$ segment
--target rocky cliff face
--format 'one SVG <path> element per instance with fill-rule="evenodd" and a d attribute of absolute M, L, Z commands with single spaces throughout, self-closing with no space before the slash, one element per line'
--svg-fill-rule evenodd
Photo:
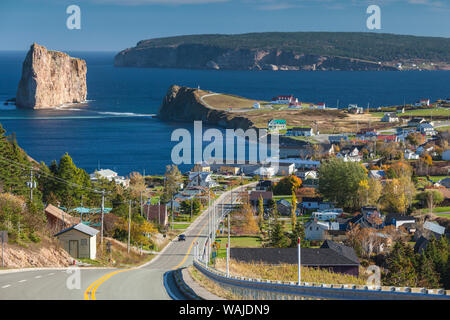
<path fill-rule="evenodd" d="M 86 75 L 87 71 L 86 61 L 80 59 L 71 57 L 65 53 L 53 51 L 48 51 L 45 47 L 34 43 L 31 47 L 23 63 L 22 76 L 18 88 L 16 96 L 16 103 L 18 107 L 36 109 L 56 107 L 68 103 L 76 103 L 85 102 L 87 95 Z"/>
<path fill-rule="evenodd" d="M 160 46 L 146 46 L 138 44 L 135 48 L 126 49 L 117 54 L 115 58 L 115 66 L 124 67 L 148 67 L 171 68 L 208 69 L 243 70 L 364 70 L 397 70 L 396 68 L 362 60 L 342 57 L 320 55 L 300 54 L 291 51 L 276 49 L 227 49 L 219 47 L 200 44 L 187 44 Z"/>
<path fill-rule="evenodd" d="M 215 125 L 227 128 L 239 128 L 246 129 L 254 125 L 249 119 L 233 115 L 223 111 L 211 109 L 206 106 L 200 101 L 200 97 L 196 93 L 197 89 L 172 85 L 169 89 L 163 101 L 159 111 L 159 119 L 166 121 L 177 121 L 184 122 L 197 120 L 202 121 L 206 124 Z"/>

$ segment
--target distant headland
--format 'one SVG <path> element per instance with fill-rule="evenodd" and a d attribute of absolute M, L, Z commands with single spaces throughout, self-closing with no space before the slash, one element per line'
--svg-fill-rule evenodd
<path fill-rule="evenodd" d="M 271 32 L 267 33 L 253 33 L 233 35 L 217 34 L 191 35 L 152 39 L 139 41 L 135 47 L 123 50 L 116 55 L 114 63 L 119 67 L 142 67 L 235 70 L 306 70 L 317 71 L 340 70 L 362 71 L 439 70 L 450 70 L 450 38 L 444 38 L 374 33 L 352 32 Z"/>

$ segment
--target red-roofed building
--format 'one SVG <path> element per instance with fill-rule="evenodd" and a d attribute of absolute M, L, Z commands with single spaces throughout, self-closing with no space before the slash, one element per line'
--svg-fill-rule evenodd
<path fill-rule="evenodd" d="M 288 95 L 290 96 L 279 96 L 272 98 L 272 102 L 278 104 L 298 104 L 298 98 L 296 98 L 292 95 Z"/>
<path fill-rule="evenodd" d="M 385 142 L 398 142 L 398 137 L 395 135 L 378 135 L 377 138 L 379 140 L 383 140 Z"/>

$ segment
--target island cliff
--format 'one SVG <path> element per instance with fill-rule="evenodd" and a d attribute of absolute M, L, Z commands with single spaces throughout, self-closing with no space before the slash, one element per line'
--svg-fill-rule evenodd
<path fill-rule="evenodd" d="M 116 55 L 114 63 L 119 67 L 139 67 L 235 70 L 307 70 L 316 71 L 339 70 L 361 71 L 410 70 L 424 69 L 429 70 L 450 70 L 450 39 L 446 38 L 421 37 L 400 35 L 357 32 L 267 32 L 231 35 L 219 34 L 190 35 L 151 39 L 139 41 L 135 47 L 123 50 Z"/>
<path fill-rule="evenodd" d="M 247 129 L 253 126 L 253 122 L 244 117 L 238 116 L 219 110 L 212 109 L 207 106 L 201 100 L 197 89 L 172 85 L 164 98 L 161 106 L 158 115 L 161 120 L 168 121 L 186 122 L 198 120 L 210 125 L 214 125 L 226 128 L 238 128 Z"/>
<path fill-rule="evenodd" d="M 87 89 L 86 78 L 87 68 L 85 60 L 71 57 L 65 53 L 54 51 L 48 51 L 45 47 L 34 43 L 30 48 L 23 63 L 22 74 L 19 84 L 16 96 L 16 103 L 18 107 L 36 109 L 50 108 L 59 106 L 68 103 L 80 103 L 85 101 L 87 96 Z"/>

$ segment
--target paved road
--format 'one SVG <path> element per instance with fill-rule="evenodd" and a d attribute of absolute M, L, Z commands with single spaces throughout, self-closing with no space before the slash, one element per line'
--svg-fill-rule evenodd
<path fill-rule="evenodd" d="M 208 227 L 207 209 L 191 226 L 186 232 L 186 241 L 172 241 L 161 254 L 148 263 L 137 268 L 129 269 L 116 269 L 112 268 L 102 269 L 80 269 L 80 288 L 69 290 L 66 284 L 69 278 L 75 274 L 68 274 L 66 269 L 53 269 L 8 273 L 4 274 L 0 273 L 0 299 L 98 299 L 149 299 L 154 300 L 177 299 L 185 298 L 174 285 L 173 270 L 192 264 L 193 248 L 194 241 L 199 241 L 199 247 L 203 247 L 206 240 Z M 231 201 L 231 192 L 226 192 L 215 201 L 218 206 Z"/>

